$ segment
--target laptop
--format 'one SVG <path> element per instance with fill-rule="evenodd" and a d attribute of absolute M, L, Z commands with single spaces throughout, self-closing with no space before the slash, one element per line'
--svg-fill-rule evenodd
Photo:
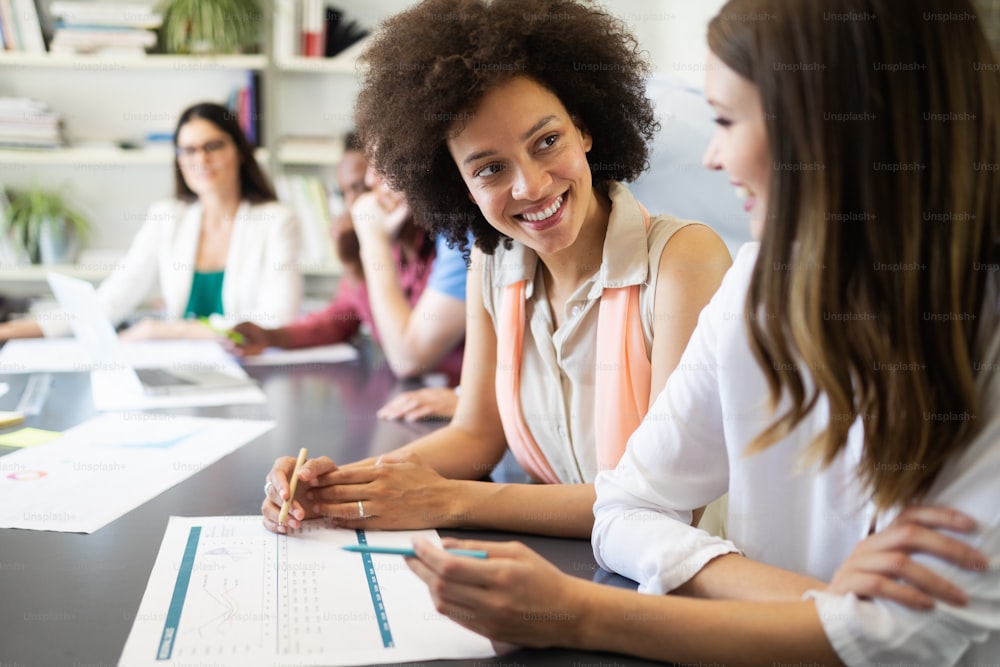
<path fill-rule="evenodd" d="M 124 348 L 101 304 L 94 285 L 86 281 L 51 272 L 47 276 L 48 282 L 61 308 L 68 316 L 74 335 L 91 357 L 94 373 L 118 375 L 123 382 L 140 387 L 143 393 L 150 395 L 172 395 L 204 391 L 232 389 L 255 384 L 237 365 L 233 367 L 239 374 L 204 368 L 134 368 L 127 359 Z"/>

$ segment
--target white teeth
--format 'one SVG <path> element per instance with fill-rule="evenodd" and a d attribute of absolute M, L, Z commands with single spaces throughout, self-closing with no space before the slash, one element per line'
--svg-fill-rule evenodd
<path fill-rule="evenodd" d="M 751 195 L 750 189 L 745 186 L 738 186 L 734 188 L 737 198 L 741 199 L 745 199 Z"/>
<path fill-rule="evenodd" d="M 560 195 L 555 201 L 555 202 L 543 211 L 536 213 L 525 213 L 521 215 L 526 221 L 533 222 L 538 222 L 546 219 L 552 216 L 560 209 L 563 202 L 563 196 Z"/>

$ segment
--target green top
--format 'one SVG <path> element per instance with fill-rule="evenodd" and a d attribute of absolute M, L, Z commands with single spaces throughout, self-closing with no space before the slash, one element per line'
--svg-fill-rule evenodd
<path fill-rule="evenodd" d="M 212 272 L 194 272 L 189 300 L 185 310 L 185 318 L 197 318 L 210 316 L 215 313 L 224 314 L 222 298 L 222 289 L 224 274 L 224 270 Z"/>

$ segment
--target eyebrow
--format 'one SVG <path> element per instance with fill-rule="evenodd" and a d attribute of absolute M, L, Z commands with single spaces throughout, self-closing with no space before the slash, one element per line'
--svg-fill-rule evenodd
<path fill-rule="evenodd" d="M 728 111 L 732 111 L 732 108 L 729 106 L 712 98 L 706 98 L 707 103 L 711 106 L 716 108 L 721 109 Z"/>
<path fill-rule="evenodd" d="M 539 130 L 551 122 L 558 119 L 556 115 L 548 115 L 538 121 L 520 137 L 522 141 L 526 141 Z M 466 157 L 462 165 L 466 165 L 479 159 L 496 154 L 497 151 L 492 149 L 474 153 Z"/>

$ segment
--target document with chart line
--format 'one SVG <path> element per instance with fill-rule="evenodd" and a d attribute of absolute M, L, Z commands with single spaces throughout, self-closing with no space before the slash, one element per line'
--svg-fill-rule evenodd
<path fill-rule="evenodd" d="M 357 665 L 439 659 L 482 658 L 497 655 L 490 641 L 464 628 L 436 611 L 427 587 L 411 572 L 401 556 L 351 553 L 340 548 L 351 543 L 408 548 L 417 535 L 439 543 L 436 531 L 361 531 L 333 528 L 323 521 L 310 522 L 286 536 L 267 532 L 258 516 L 171 517 L 141 603 L 119 663 L 120 667 L 178 667 L 194 663 L 248 667 L 255 665 Z"/>

